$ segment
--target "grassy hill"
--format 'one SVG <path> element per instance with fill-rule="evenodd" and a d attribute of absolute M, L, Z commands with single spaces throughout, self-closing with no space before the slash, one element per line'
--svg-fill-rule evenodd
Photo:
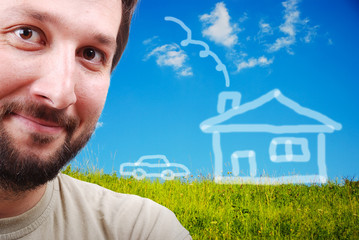
<path fill-rule="evenodd" d="M 219 185 L 206 178 L 190 181 L 176 180 L 164 182 L 146 180 L 138 181 L 133 178 L 119 178 L 116 174 L 108 175 L 100 171 L 82 172 L 68 167 L 64 173 L 78 179 L 97 184 L 117 192 L 134 194 L 154 200 L 172 210 L 186 229 L 188 229 L 194 239 L 306 239 L 359 239 L 359 182 L 345 181 L 345 184 L 330 183 L 322 185 L 276 185 L 272 186 L 254 185 Z"/>

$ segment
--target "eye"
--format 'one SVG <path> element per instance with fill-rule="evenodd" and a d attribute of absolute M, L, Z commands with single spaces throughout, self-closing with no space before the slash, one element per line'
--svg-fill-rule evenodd
<path fill-rule="evenodd" d="M 80 52 L 80 56 L 86 60 L 87 61 L 92 62 L 97 64 L 102 63 L 104 62 L 105 58 L 104 54 L 100 51 L 92 47 L 84 47 Z"/>
<path fill-rule="evenodd" d="M 22 28 L 15 29 L 14 32 L 15 35 L 25 41 L 31 43 L 45 45 L 45 42 L 42 37 L 40 31 L 34 29 L 29 27 L 20 27 Z"/>

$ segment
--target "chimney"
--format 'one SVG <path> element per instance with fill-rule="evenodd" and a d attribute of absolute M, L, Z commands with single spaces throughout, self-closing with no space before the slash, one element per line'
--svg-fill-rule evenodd
<path fill-rule="evenodd" d="M 228 110 L 238 108 L 240 104 L 241 96 L 240 92 L 230 91 L 224 91 L 219 94 L 218 99 L 217 111 L 220 115 L 221 114 Z M 227 105 L 230 104 L 231 108 L 227 109 L 226 110 L 226 105 Z"/>

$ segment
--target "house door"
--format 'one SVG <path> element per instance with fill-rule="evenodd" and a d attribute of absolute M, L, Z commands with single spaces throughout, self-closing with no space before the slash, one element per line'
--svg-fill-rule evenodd
<path fill-rule="evenodd" d="M 250 173 L 250 177 L 255 177 L 257 172 L 257 166 L 255 156 L 255 152 L 252 150 L 240 150 L 242 151 L 237 151 L 233 152 L 231 156 L 232 168 L 232 172 L 234 176 L 239 176 L 240 171 L 240 167 L 239 160 L 242 159 L 241 161 L 248 161 L 249 163 Z"/>

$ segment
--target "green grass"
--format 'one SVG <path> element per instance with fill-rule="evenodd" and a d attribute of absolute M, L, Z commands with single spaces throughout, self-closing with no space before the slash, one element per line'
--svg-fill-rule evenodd
<path fill-rule="evenodd" d="M 306 239 L 359 239 L 359 182 L 347 181 L 342 185 L 331 182 L 327 184 L 310 186 L 304 185 L 275 185 L 271 186 L 257 185 L 224 185 L 216 184 L 205 178 L 190 181 L 176 180 L 164 182 L 146 180 L 138 181 L 133 178 L 120 178 L 115 174 L 109 175 L 99 171 L 82 172 L 69 167 L 63 172 L 75 178 L 100 185 L 117 192 L 133 194 L 149 198 L 165 206 L 173 211 L 186 229 L 188 229 L 194 239 Z"/>

